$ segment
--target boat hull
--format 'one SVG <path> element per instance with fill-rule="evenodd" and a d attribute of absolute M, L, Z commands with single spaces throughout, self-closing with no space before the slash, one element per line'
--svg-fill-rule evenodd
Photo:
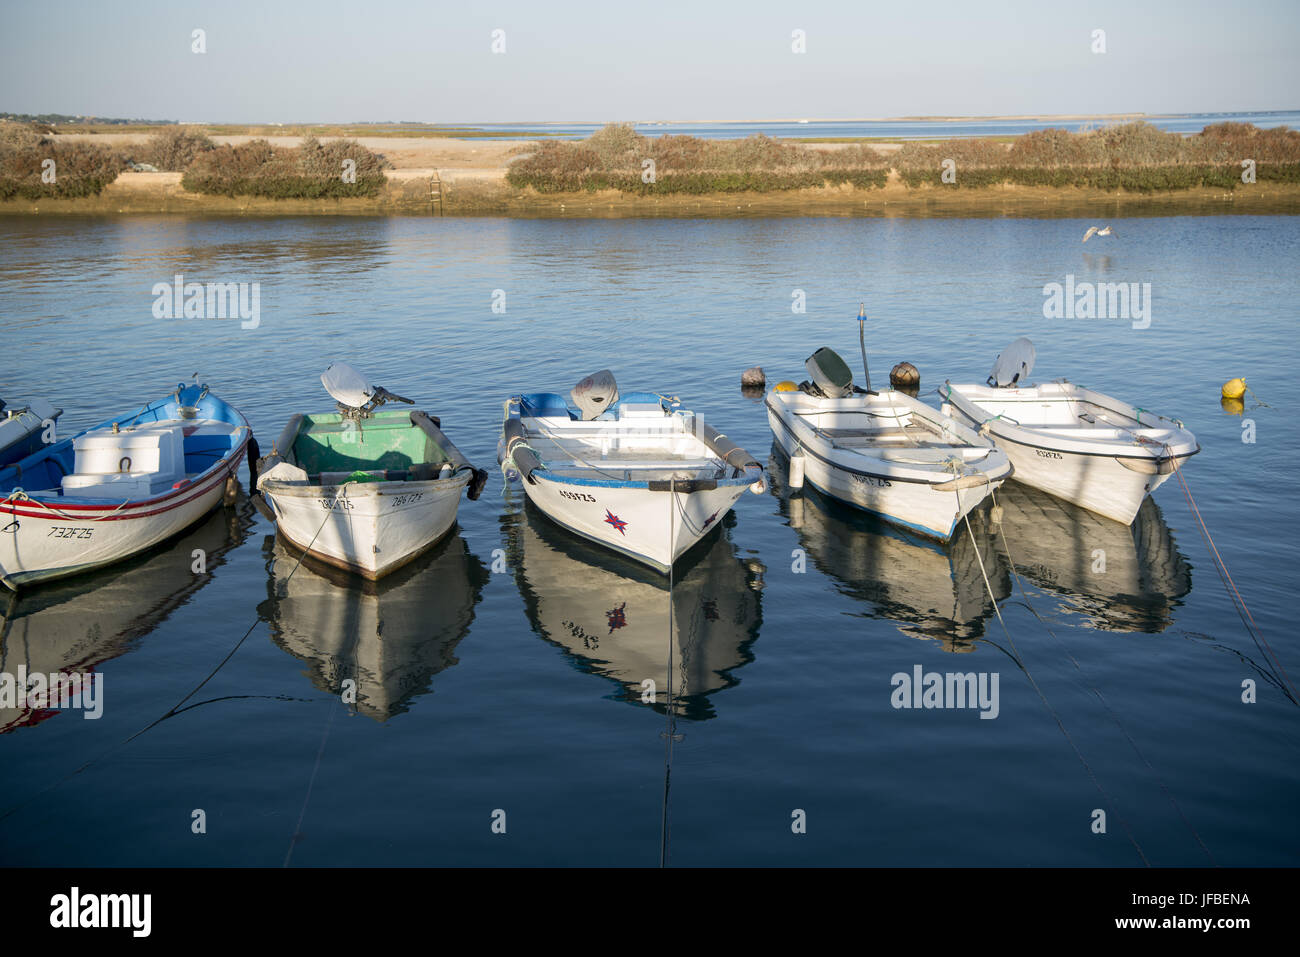
<path fill-rule="evenodd" d="M 222 502 L 228 479 L 233 482 L 247 445 L 247 438 L 220 468 L 188 486 L 166 495 L 119 508 L 113 505 L 78 505 L 62 501 L 49 505 L 30 500 L 9 500 L 0 504 L 0 554 L 0 581 L 13 590 L 103 567 L 157 545 L 199 521 Z"/>
<path fill-rule="evenodd" d="M 274 511 L 278 533 L 288 545 L 319 560 L 370 579 L 378 579 L 407 564 L 442 540 L 455 524 L 461 493 L 470 480 L 470 474 L 464 471 L 450 478 L 430 481 L 361 483 L 336 486 L 307 486 L 292 483 L 264 482 L 260 489 Z"/>
<path fill-rule="evenodd" d="M 673 563 L 715 528 L 748 486 L 719 484 L 716 488 L 692 491 L 605 487 L 584 483 L 569 483 L 557 478 L 543 478 L 539 475 L 533 483 L 525 482 L 524 487 L 529 500 L 550 519 L 567 530 L 666 573 Z"/>
<path fill-rule="evenodd" d="M 0 418 L 0 466 L 8 465 L 32 454 L 42 447 L 46 422 L 55 423 L 62 412 L 42 400 L 34 400 L 28 407 L 11 412 L 6 418 Z"/>
<path fill-rule="evenodd" d="M 970 426 L 984 430 L 1013 463 L 1017 481 L 1128 526 L 1133 523 L 1144 500 L 1200 449 L 1192 435 L 1177 422 L 1068 383 L 1053 383 L 1016 389 L 993 389 L 977 386 L 947 384 L 944 409 Z M 1122 417 L 1132 425 L 1107 428 L 1104 418 L 1099 424 L 1094 416 L 1089 428 L 1034 427 L 1026 419 L 1039 396 L 1045 409 L 1048 403 L 1076 402 L 1080 408 L 1105 409 L 1103 416 Z M 999 409 L 1012 409 L 1014 413 L 993 414 Z"/>
<path fill-rule="evenodd" d="M 1112 456 L 1074 453 L 1024 444 L 994 434 L 997 444 L 1014 464 L 1016 480 L 1125 525 L 1132 524 L 1145 498 L 1168 479 L 1173 470 L 1160 474 L 1150 474 L 1128 467 Z M 1185 460 L 1190 456 L 1181 456 L 1180 463 Z"/>

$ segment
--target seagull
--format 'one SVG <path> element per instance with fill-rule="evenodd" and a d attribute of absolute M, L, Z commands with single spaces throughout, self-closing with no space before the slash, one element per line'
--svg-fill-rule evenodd
<path fill-rule="evenodd" d="M 1110 226 L 1100 228 L 1093 226 L 1088 229 L 1083 240 L 1085 243 L 1094 235 L 1105 237 L 1106 236 L 1116 235 Z"/>

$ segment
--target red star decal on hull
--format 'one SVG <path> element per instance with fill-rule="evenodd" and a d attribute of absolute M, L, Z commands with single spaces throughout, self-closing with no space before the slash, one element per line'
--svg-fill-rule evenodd
<path fill-rule="evenodd" d="M 626 535 L 625 530 L 628 524 L 617 516 L 607 509 L 604 521 L 619 531 L 621 535 Z"/>

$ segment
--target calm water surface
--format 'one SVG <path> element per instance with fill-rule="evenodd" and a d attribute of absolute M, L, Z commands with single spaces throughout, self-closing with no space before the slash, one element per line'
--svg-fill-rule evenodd
<path fill-rule="evenodd" d="M 658 864 L 662 850 L 667 759 L 667 856 L 670 864 L 1085 864 L 1300 864 L 1300 712 L 1232 609 L 1177 482 L 1164 485 L 1130 531 L 1010 484 L 1001 495 L 1003 545 L 983 508 L 967 538 L 941 549 L 784 486 L 775 460 L 773 491 L 743 497 L 722 528 L 688 559 L 670 598 L 660 579 L 558 532 L 494 475 L 480 501 L 461 503 L 459 532 L 443 547 L 375 590 L 295 565 L 244 498 L 171 544 L 117 568 L 26 594 L 6 611 L 2 668 L 92 669 L 104 676 L 104 717 L 0 711 L 0 863 L 57 865 Z M 292 412 L 330 409 L 317 376 L 342 358 L 431 411 L 475 464 L 492 466 L 503 398 L 524 388 L 566 391 L 585 374 L 609 366 L 625 388 L 674 392 L 764 461 L 772 445 L 761 401 L 740 394 L 739 371 L 760 363 L 773 378 L 803 378 L 802 359 L 825 343 L 857 362 L 857 303 L 868 302 L 870 360 L 878 378 L 900 359 L 917 364 L 927 393 L 944 380 L 982 380 L 999 349 L 1019 334 L 1035 339 L 1041 379 L 1064 377 L 1182 418 L 1203 445 L 1186 476 L 1212 536 L 1284 670 L 1300 677 L 1295 625 L 1298 431 L 1288 386 L 1295 370 L 1300 225 L 1294 217 L 1184 217 L 1116 220 L 1117 238 L 1080 243 L 1088 220 L 781 219 L 564 221 L 282 218 L 19 218 L 0 221 L 0 396 L 46 396 L 64 408 L 64 434 L 169 391 L 194 375 L 247 414 L 266 451 Z M 999 673 L 1000 714 L 891 708 L 891 675 L 914 668 Z M 262 322 L 154 319 L 151 287 L 180 273 L 190 281 L 260 282 Z M 1042 286 L 1065 279 L 1152 284 L 1150 328 L 1119 319 L 1044 320 Z M 1265 403 L 1236 418 L 1220 408 L 1218 384 L 1241 374 Z M 667 681 L 670 625 L 675 705 L 641 704 L 641 680 Z M 189 695 L 187 709 L 122 745 Z M 343 680 L 358 682 L 357 706 L 338 703 Z M 1094 808 L 1108 811 L 1107 834 L 1091 833 Z M 191 572 L 192 549 L 208 552 L 207 574 Z M 193 809 L 206 811 L 207 834 L 191 833 Z M 791 833 L 794 809 L 807 812 L 807 834 Z M 1241 702 L 1245 680 L 1257 684 L 1257 703 Z M 506 812 L 506 834 L 490 829 L 496 809 Z"/>
<path fill-rule="evenodd" d="M 1080 119 L 994 119 L 982 118 L 935 120 L 798 120 L 732 123 L 637 122 L 633 125 L 644 135 L 691 135 L 715 139 L 737 139 L 757 134 L 779 137 L 879 137 L 913 139 L 1019 135 L 1041 129 L 1060 128 L 1076 132 L 1093 129 L 1117 122 L 1112 116 Z M 1225 122 L 1251 123 L 1261 128 L 1300 124 L 1300 111 L 1262 111 L 1239 113 L 1185 114 L 1144 117 L 1145 121 L 1165 130 L 1187 134 L 1199 132 L 1207 125 Z M 601 123 L 549 124 L 494 124 L 462 127 L 505 137 L 534 135 L 540 131 L 554 137 L 573 139 L 589 137 Z"/>

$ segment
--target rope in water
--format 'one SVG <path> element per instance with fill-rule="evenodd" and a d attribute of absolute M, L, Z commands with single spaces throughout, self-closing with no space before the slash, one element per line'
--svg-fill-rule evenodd
<path fill-rule="evenodd" d="M 182 707 L 230 661 L 258 624 L 265 620 L 259 615 L 226 655 L 208 675 L 175 705 L 161 716 L 100 754 L 90 759 L 68 774 L 32 795 L 26 800 L 0 813 L 0 821 L 5 820 L 28 805 L 122 748 L 151 729 L 188 709 Z M 285 580 L 286 585 L 296 572 L 308 552 L 304 548 Z M 315 542 L 331 516 L 331 511 L 327 510 L 321 525 L 308 544 L 308 549 Z M 348 483 L 343 483 L 335 497 L 336 504 L 343 490 Z"/>
<path fill-rule="evenodd" d="M 1127 837 L 1144 865 L 1150 867 L 1150 862 L 1134 836 L 1124 816 L 1119 812 L 1117 803 L 1106 790 L 1069 732 L 1057 711 L 1052 707 L 1043 691 L 1027 667 L 1003 618 L 981 557 L 977 540 L 970 524 L 968 514 L 963 513 L 963 519 L 975 550 L 976 557 L 984 582 L 998 619 L 1014 653 L 1018 665 L 1067 740 L 1092 782 L 1107 804 L 1113 808 Z M 957 491 L 958 507 L 960 512 L 960 492 Z"/>
<path fill-rule="evenodd" d="M 1089 681 L 1079 663 L 1062 641 L 1063 650 L 1092 692 L 1096 696 L 1135 752 L 1158 781 L 1160 787 L 1213 865 L 1217 867 L 1217 862 L 1197 831 L 1185 814 L 1170 790 L 1124 726 L 1100 690 Z M 1061 641 L 1049 624 L 1032 605 L 1006 539 L 1004 526 L 998 520 L 998 535 L 1001 540 L 1011 574 L 1022 597 L 1025 606 L 1044 627 L 1053 639 Z M 995 508 L 999 508 L 995 490 L 990 493 Z"/>
<path fill-rule="evenodd" d="M 1201 535 L 1211 555 L 1218 573 L 1241 620 L 1257 646 L 1273 663 L 1289 689 L 1288 696 L 1293 703 L 1300 704 L 1295 687 L 1286 671 L 1257 627 L 1251 614 L 1214 542 L 1198 508 L 1176 458 L 1172 457 L 1171 449 L 1165 444 L 1165 451 L 1170 452 L 1174 475 L 1178 478 Z"/>

